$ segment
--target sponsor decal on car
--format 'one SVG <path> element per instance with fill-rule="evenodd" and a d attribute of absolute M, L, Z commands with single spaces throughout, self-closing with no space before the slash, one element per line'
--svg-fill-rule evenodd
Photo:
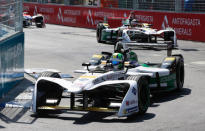
<path fill-rule="evenodd" d="M 138 106 L 133 106 L 135 107 L 128 108 L 123 110 L 123 113 L 126 114 L 138 111 Z"/>
<path fill-rule="evenodd" d="M 126 106 L 129 106 L 137 103 L 139 101 L 135 100 L 129 100 L 131 101 L 126 101 Z"/>
<path fill-rule="evenodd" d="M 132 92 L 135 96 L 137 91 L 137 90 L 133 87 Z"/>
<path fill-rule="evenodd" d="M 90 79 L 84 78 L 80 78 L 79 81 L 86 81 Z"/>

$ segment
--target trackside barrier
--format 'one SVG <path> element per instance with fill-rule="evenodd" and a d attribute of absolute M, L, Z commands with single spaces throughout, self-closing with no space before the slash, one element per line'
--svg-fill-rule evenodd
<path fill-rule="evenodd" d="M 120 26 L 123 20 L 129 16 L 131 10 L 108 9 L 108 8 L 81 7 L 67 6 L 60 5 L 42 4 L 24 3 L 24 11 L 29 12 L 30 15 L 34 15 L 40 13 L 44 15 L 47 23 L 64 25 L 88 28 L 96 28 L 97 23 L 101 21 L 107 20 L 111 27 L 115 27 Z M 162 12 L 140 11 L 136 11 L 135 16 L 138 21 L 153 24 L 153 28 L 160 29 L 164 29 L 170 27 L 174 28 L 176 32 L 179 39 L 199 41 L 205 41 L 205 37 L 201 36 L 204 32 L 205 28 L 205 14 L 200 14 L 180 13 Z"/>
<path fill-rule="evenodd" d="M 23 70 L 24 66 L 24 34 L 23 32 L 19 32 L 1 41 L 0 42 L 0 98 L 16 85 L 16 84 L 24 78 L 24 74 Z"/>

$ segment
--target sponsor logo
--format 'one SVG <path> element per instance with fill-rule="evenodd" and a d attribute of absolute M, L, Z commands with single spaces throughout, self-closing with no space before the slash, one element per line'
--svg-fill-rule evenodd
<path fill-rule="evenodd" d="M 62 22 L 69 23 L 74 23 L 75 25 L 76 21 L 76 18 L 70 17 L 64 17 Z"/>
<path fill-rule="evenodd" d="M 126 101 L 126 106 L 129 106 L 129 101 Z"/>
<path fill-rule="evenodd" d="M 88 10 L 87 21 L 90 25 L 90 22 L 93 26 L 94 25 L 93 18 L 92 19 L 92 14 L 91 10 Z"/>
<path fill-rule="evenodd" d="M 200 20 L 200 19 L 185 18 L 184 18 L 173 18 L 172 20 L 172 24 L 177 25 L 181 25 L 186 26 L 184 25 L 189 26 L 200 26 L 201 21 Z"/>
<path fill-rule="evenodd" d="M 37 15 L 38 14 L 37 7 L 36 5 L 34 10 L 33 15 Z"/>
<path fill-rule="evenodd" d="M 126 101 L 126 106 L 129 106 L 137 103 L 139 101 L 135 100 L 129 100 L 131 101 Z"/>
<path fill-rule="evenodd" d="M 101 11 L 98 11 L 94 12 L 94 17 L 114 17 L 116 15 L 112 12 L 107 12 Z"/>
<path fill-rule="evenodd" d="M 138 111 L 138 106 L 133 106 L 135 107 L 125 109 L 124 108 L 123 113 L 126 114 Z"/>
<path fill-rule="evenodd" d="M 64 15 L 69 15 L 76 16 L 80 16 L 81 15 L 81 11 L 79 10 L 64 10 Z"/>
<path fill-rule="evenodd" d="M 60 7 L 58 13 L 57 17 L 60 22 L 63 22 L 64 21 L 61 9 Z"/>
<path fill-rule="evenodd" d="M 137 91 L 133 86 L 132 92 L 135 96 L 136 95 Z"/>
<path fill-rule="evenodd" d="M 168 19 L 166 15 L 165 14 L 164 19 L 162 25 L 162 29 L 165 29 L 169 27 Z"/>
<path fill-rule="evenodd" d="M 180 35 L 191 36 L 193 32 L 192 29 L 193 27 L 200 26 L 201 24 L 201 23 L 200 19 L 192 18 L 184 18 L 178 17 L 180 18 L 175 17 L 170 20 L 171 22 L 171 24 L 175 31 L 177 35 Z M 164 18 L 161 28 L 164 29 L 171 27 L 169 25 L 168 18 L 165 14 Z M 174 28 L 175 25 L 178 25 L 183 26 L 179 28 L 177 27 Z"/>
<path fill-rule="evenodd" d="M 40 7 L 39 10 L 39 12 L 43 13 L 52 14 L 54 13 L 54 8 L 48 8 Z"/>
<path fill-rule="evenodd" d="M 135 19 L 137 19 L 139 21 L 144 22 L 153 23 L 154 19 L 154 17 L 152 16 L 139 15 L 135 15 Z"/>

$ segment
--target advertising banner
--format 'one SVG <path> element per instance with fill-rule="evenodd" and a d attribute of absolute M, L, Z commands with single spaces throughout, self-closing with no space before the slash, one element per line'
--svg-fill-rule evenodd
<path fill-rule="evenodd" d="M 80 27 L 89 28 L 96 28 L 97 23 L 101 21 L 108 21 L 111 27 L 118 27 L 122 25 L 122 21 L 128 17 L 131 11 L 132 10 L 123 10 L 106 8 L 86 7 L 82 7 L 66 6 L 58 5 L 38 4 L 24 3 L 24 11 L 29 12 L 30 15 L 34 15 L 40 13 L 44 15 L 47 23 L 54 24 L 59 24 L 63 25 Z M 148 23 L 153 24 L 153 28 L 159 29 L 174 28 L 177 34 L 178 39 L 190 40 L 201 41 L 205 41 L 205 37 L 202 36 L 203 32 L 205 29 L 205 14 L 201 14 L 179 13 L 162 12 L 140 11 L 135 11 L 135 18 L 140 22 Z"/>
<path fill-rule="evenodd" d="M 147 12 L 139 11 L 141 12 L 136 12 L 135 15 L 136 19 L 137 19 L 141 22 L 143 22 L 153 24 L 153 28 L 159 29 L 174 28 L 174 29 L 176 32 L 177 36 L 179 39 L 190 40 L 201 41 L 205 41 L 205 37 L 204 39 L 202 35 L 205 28 L 205 14 L 199 14 L 175 13 L 157 12 Z"/>

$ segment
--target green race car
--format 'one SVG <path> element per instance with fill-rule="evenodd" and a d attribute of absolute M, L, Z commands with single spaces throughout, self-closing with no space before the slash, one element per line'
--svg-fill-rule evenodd
<path fill-rule="evenodd" d="M 171 41 L 173 43 L 177 46 L 177 41 L 176 32 L 171 28 L 167 28 L 163 30 L 159 30 L 151 28 L 152 25 L 147 23 L 140 23 L 135 20 L 135 19 L 130 22 L 130 24 L 128 23 L 129 19 L 128 18 L 123 26 L 116 28 L 110 28 L 110 26 L 106 23 L 98 23 L 97 25 L 96 34 L 97 42 L 99 43 L 115 45 L 118 41 L 121 41 L 125 43 L 132 43 L 134 47 L 134 45 L 143 45 L 151 47 L 157 45 L 161 46 L 161 44 L 166 44 L 166 43 Z"/>

